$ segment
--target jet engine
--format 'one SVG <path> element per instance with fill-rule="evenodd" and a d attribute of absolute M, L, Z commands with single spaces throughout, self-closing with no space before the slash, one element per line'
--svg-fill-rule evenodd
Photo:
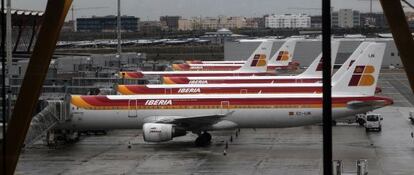
<path fill-rule="evenodd" d="M 182 136 L 186 135 L 186 130 L 182 129 L 183 128 L 176 127 L 176 125 L 171 124 L 151 123 L 145 123 L 143 126 L 143 131 L 144 141 L 149 142 L 159 142 L 170 141 L 174 137 Z"/>

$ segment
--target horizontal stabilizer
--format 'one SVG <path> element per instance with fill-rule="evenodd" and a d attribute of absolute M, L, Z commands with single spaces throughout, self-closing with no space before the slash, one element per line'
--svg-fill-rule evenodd
<path fill-rule="evenodd" d="M 353 109 L 370 108 L 375 109 L 380 108 L 385 106 L 390 105 L 388 101 L 384 100 L 377 100 L 373 101 L 365 101 L 367 102 L 361 101 L 352 101 L 348 102 L 347 106 L 349 109 Z"/>

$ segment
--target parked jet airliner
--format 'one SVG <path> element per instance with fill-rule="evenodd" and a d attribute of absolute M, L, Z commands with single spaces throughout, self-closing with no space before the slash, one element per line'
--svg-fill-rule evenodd
<path fill-rule="evenodd" d="M 195 60 L 192 60 L 184 62 L 187 64 L 244 64 L 245 62 L 244 60 L 230 61 L 207 61 Z"/>
<path fill-rule="evenodd" d="M 244 65 L 237 70 L 229 71 L 156 71 L 120 72 L 119 74 L 122 78 L 131 79 L 143 78 L 145 76 L 162 76 L 166 77 L 173 76 L 232 76 L 241 76 L 264 75 L 273 75 L 276 73 L 267 71 L 268 58 L 269 58 L 273 42 L 269 41 L 263 41 L 259 46 L 248 59 Z"/>
<path fill-rule="evenodd" d="M 146 94 L 197 94 L 202 93 L 209 94 L 213 93 L 220 94 L 231 94 L 254 93 L 254 94 L 261 93 L 322 93 L 322 83 L 244 83 L 242 84 L 164 84 L 160 85 L 156 84 L 144 85 L 118 85 L 117 89 L 119 93 L 123 95 Z M 364 42 L 345 62 L 337 72 L 333 75 L 332 80 L 333 84 L 338 81 L 343 74 L 347 71 L 350 71 L 349 68 L 358 58 L 360 62 L 363 62 L 363 59 L 370 59 L 369 57 L 357 58 L 362 55 L 363 51 L 370 52 L 370 49 L 365 49 L 371 42 Z M 376 67 L 376 69 L 380 69 L 380 67 Z M 371 47 L 375 47 L 373 44 Z"/>
<path fill-rule="evenodd" d="M 279 49 L 272 57 L 269 57 L 267 71 L 284 70 L 296 70 L 299 65 L 297 62 L 292 62 L 294 50 L 296 45 L 297 39 L 288 39 Z M 244 61 L 239 64 L 228 64 L 228 62 L 222 63 L 216 63 L 220 61 L 216 61 L 215 63 L 208 64 L 204 63 L 200 64 L 190 64 L 186 63 L 180 64 L 173 64 L 172 66 L 173 70 L 178 71 L 209 71 L 230 70 L 237 70 L 246 62 Z M 274 41 L 273 39 L 268 41 Z M 254 41 L 256 40 L 251 40 Z"/>
<path fill-rule="evenodd" d="M 290 76 L 222 76 L 218 77 L 212 76 L 206 77 L 208 76 L 199 77 L 195 76 L 189 77 L 182 76 L 176 77 L 163 77 L 163 83 L 166 84 L 218 84 L 227 83 L 231 84 L 250 83 L 313 83 L 321 80 L 322 74 L 322 54 L 319 54 L 316 58 L 306 70 L 302 73 L 298 75 Z M 331 54 L 332 62 L 335 62 L 339 46 L 339 42 L 335 40 L 332 44 L 332 50 Z M 334 63 L 331 67 L 333 68 Z"/>
<path fill-rule="evenodd" d="M 71 99 L 70 112 L 73 119 L 57 124 L 58 129 L 72 129 L 76 130 L 89 129 L 143 129 L 144 140 L 148 142 L 161 142 L 171 140 L 175 137 L 182 136 L 189 132 L 193 132 L 199 135 L 195 142 L 199 146 L 210 144 L 211 136 L 207 131 L 240 128 L 264 128 L 293 127 L 320 123 L 322 118 L 322 94 L 287 93 L 289 94 L 202 94 L 180 95 L 126 95 L 92 96 L 72 95 Z M 332 101 L 333 113 L 333 119 L 339 118 L 366 112 L 392 104 L 393 102 L 390 98 L 374 96 L 374 93 L 380 70 L 376 68 L 383 56 L 385 44 L 381 43 L 375 43 L 375 48 L 370 52 L 364 54 L 370 58 L 368 63 L 362 62 L 363 64 L 355 63 L 350 67 L 351 71 L 346 72 L 337 83 L 333 85 Z"/>

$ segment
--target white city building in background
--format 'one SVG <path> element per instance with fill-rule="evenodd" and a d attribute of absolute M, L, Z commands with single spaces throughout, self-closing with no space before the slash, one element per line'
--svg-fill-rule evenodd
<path fill-rule="evenodd" d="M 266 16 L 265 19 L 265 27 L 268 28 L 309 28 L 311 25 L 311 17 L 305 14 L 301 14 L 295 15 L 291 14 L 277 15 L 271 14 L 273 15 Z"/>
<path fill-rule="evenodd" d="M 348 28 L 359 27 L 360 25 L 360 12 L 355 10 L 349 9 L 340 9 L 337 11 L 332 11 L 331 19 L 332 21 L 332 25 L 333 27 Z"/>

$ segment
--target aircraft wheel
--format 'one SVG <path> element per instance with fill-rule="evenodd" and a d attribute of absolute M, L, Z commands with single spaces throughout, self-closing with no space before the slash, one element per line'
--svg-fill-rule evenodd
<path fill-rule="evenodd" d="M 206 133 L 204 133 L 200 135 L 199 136 L 195 141 L 195 145 L 198 147 L 204 147 L 210 144 L 211 142 L 211 136 L 210 134 L 205 132 Z"/>
<path fill-rule="evenodd" d="M 212 138 L 211 134 L 210 134 L 206 132 L 205 132 L 201 135 L 206 138 L 209 143 L 210 143 Z"/>
<path fill-rule="evenodd" d="M 357 121 L 360 126 L 364 126 L 365 122 L 364 120 L 360 119 L 357 120 Z"/>

